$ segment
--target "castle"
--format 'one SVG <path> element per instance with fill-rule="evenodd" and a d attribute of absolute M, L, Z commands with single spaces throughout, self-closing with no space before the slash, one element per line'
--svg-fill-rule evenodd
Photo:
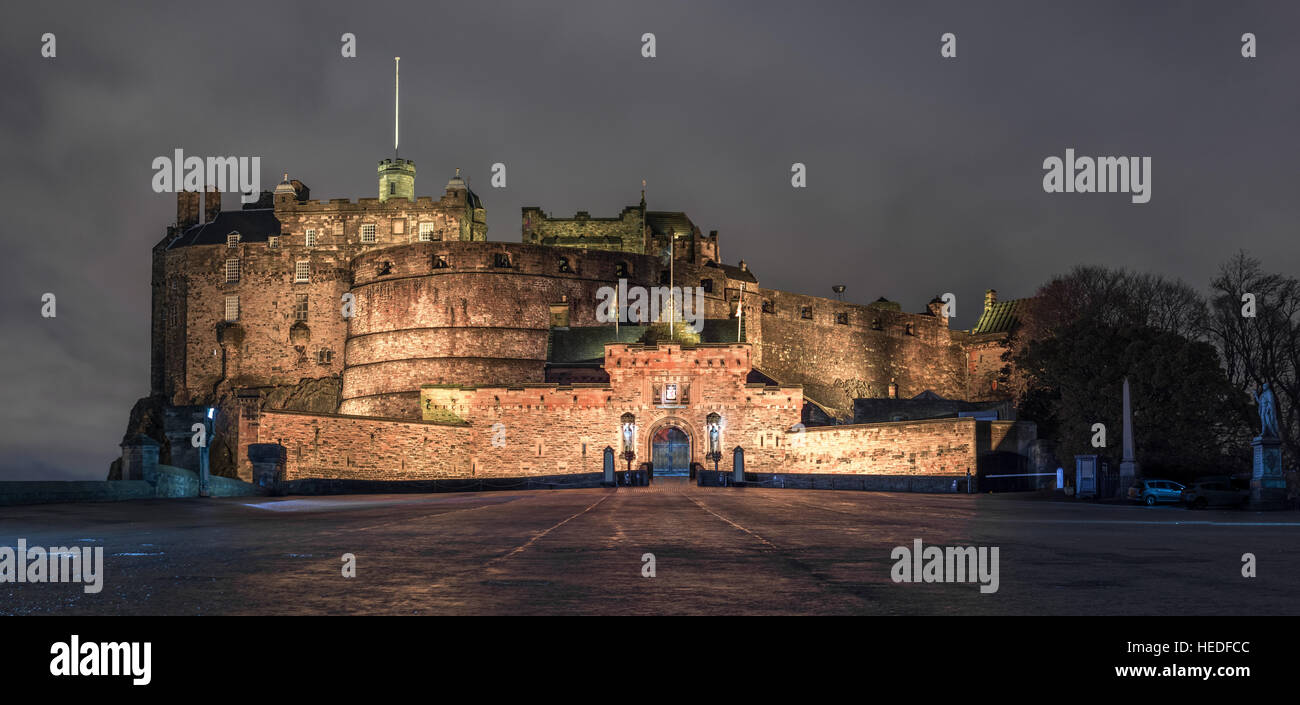
<path fill-rule="evenodd" d="M 314 477 L 388 480 L 598 472 L 605 446 L 670 474 L 706 460 L 710 445 L 745 448 L 747 469 L 758 471 L 957 476 L 976 469 L 984 455 L 997 451 L 1024 454 L 1035 438 L 1034 424 L 1012 420 L 998 387 L 1017 304 L 988 292 L 980 322 L 972 331 L 952 330 L 938 297 L 916 314 L 885 298 L 865 305 L 765 288 L 743 260 L 725 265 L 717 230 L 704 234 L 685 213 L 648 210 L 644 196 L 612 218 L 554 218 L 536 206 L 523 208 L 520 243 L 488 241 L 485 205 L 456 171 L 439 198 L 415 196 L 416 163 L 396 157 L 379 162 L 377 198 L 312 200 L 308 186 L 290 177 L 240 210 L 222 210 L 219 192 L 186 192 L 177 193 L 177 219 L 152 252 L 151 393 L 133 409 L 127 436 L 142 432 L 160 442 L 165 462 L 184 467 L 197 465 L 189 440 L 191 423 L 213 405 L 219 420 L 212 458 L 214 473 L 250 479 L 249 444 L 275 442 L 285 449 L 285 479 Z M 632 286 L 698 286 L 704 301 L 702 330 L 681 340 L 659 320 L 617 325 L 597 318 L 597 291 L 622 281 Z"/>

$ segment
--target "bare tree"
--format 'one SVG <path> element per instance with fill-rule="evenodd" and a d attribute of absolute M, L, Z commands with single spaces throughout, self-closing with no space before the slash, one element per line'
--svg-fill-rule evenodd
<path fill-rule="evenodd" d="M 1264 383 L 1270 383 L 1279 401 L 1279 425 L 1285 450 L 1292 461 L 1300 456 L 1300 414 L 1296 411 L 1300 398 L 1300 302 L 1300 283 L 1295 278 L 1264 272 L 1260 261 L 1241 251 L 1220 267 L 1219 275 L 1212 282 L 1211 309 L 1207 325 L 1212 341 L 1219 349 L 1229 380 L 1245 393 L 1253 395 Z M 1257 426 L 1254 419 L 1246 419 L 1247 423 Z"/>

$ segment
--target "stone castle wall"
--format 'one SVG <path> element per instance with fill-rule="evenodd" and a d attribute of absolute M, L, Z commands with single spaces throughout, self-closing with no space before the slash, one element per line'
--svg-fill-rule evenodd
<path fill-rule="evenodd" d="M 431 422 L 275 411 L 261 412 L 257 441 L 281 443 L 287 450 L 286 479 L 321 478 L 384 480 L 531 476 L 601 472 L 604 447 L 622 451 L 618 425 L 622 407 L 610 407 L 599 398 L 608 388 L 541 388 L 442 390 L 425 398 L 445 400 L 476 420 L 466 426 Z M 778 394 L 769 396 L 767 408 L 751 409 L 724 431 L 721 470 L 732 470 L 732 449 L 739 445 L 745 449 L 746 471 L 758 472 L 908 476 L 961 476 L 978 468 L 977 428 L 992 423 L 963 418 L 810 428 L 801 432 L 784 430 L 791 409 Z M 704 414 L 651 409 L 638 413 L 637 456 L 633 468 L 650 457 L 650 438 L 663 424 L 681 427 L 692 438 L 692 460 L 712 469 L 703 452 Z M 246 457 L 249 440 L 241 439 L 241 457 Z M 240 478 L 251 478 L 251 468 L 241 467 Z M 625 460 L 616 455 L 616 468 L 623 469 Z"/>
<path fill-rule="evenodd" d="M 522 217 L 522 243 L 568 247 L 591 247 L 633 253 L 643 253 L 648 249 L 644 207 L 625 207 L 619 216 L 610 218 L 593 218 L 586 212 L 579 212 L 572 218 L 552 218 L 538 207 L 524 207 Z"/>
<path fill-rule="evenodd" d="M 277 411 L 263 411 L 239 441 L 239 477 L 250 482 L 252 473 L 247 450 L 251 443 L 280 443 L 286 450 L 285 480 L 317 478 L 381 480 L 411 480 L 474 476 L 472 457 L 479 429 L 469 427 L 407 420 Z"/>
<path fill-rule="evenodd" d="M 967 383 L 963 352 L 942 316 L 909 313 L 769 289 L 758 289 L 755 302 L 747 301 L 747 339 L 758 346 L 756 367 L 781 382 L 803 384 L 807 397 L 850 415 L 854 397 L 888 397 L 891 382 L 895 383 L 897 398 L 910 398 L 928 389 L 946 398 L 965 399 Z M 769 313 L 762 310 L 763 302 L 771 302 Z M 805 308 L 810 309 L 811 319 L 803 317 Z"/>
<path fill-rule="evenodd" d="M 813 427 L 795 436 L 787 454 L 787 463 L 791 472 L 824 473 L 855 473 L 897 475 L 964 475 L 967 470 L 973 473 L 977 471 L 977 421 L 969 417 L 841 426 Z"/>
<path fill-rule="evenodd" d="M 273 247 L 264 235 L 252 239 L 245 232 L 234 248 L 222 243 L 166 248 L 170 237 L 186 237 L 175 229 L 155 250 L 152 342 L 152 391 L 180 404 L 211 402 L 221 386 L 272 386 L 298 384 L 302 379 L 335 376 L 342 372 L 346 322 L 341 315 L 342 295 L 352 287 L 351 261 L 361 253 L 417 242 L 421 222 L 435 227 L 432 237 L 454 241 L 483 240 L 487 235 L 480 208 L 473 208 L 464 190 L 450 191 L 441 198 L 395 199 L 382 203 L 377 199 L 306 201 L 277 195 L 273 212 L 279 227 Z M 226 296 L 239 297 L 239 319 L 232 324 L 226 321 Z M 307 295 L 307 322 L 295 326 L 298 295 Z M 237 282 L 226 282 L 226 261 L 237 260 L 241 273 Z M 195 218 L 189 203 L 196 194 L 178 194 L 178 201 L 186 204 L 185 218 Z M 309 264 L 309 281 L 297 282 L 297 262 Z M 374 242 L 362 242 L 362 225 L 375 225 Z M 315 245 L 307 245 L 307 230 L 314 230 Z"/>
<path fill-rule="evenodd" d="M 356 310 L 347 339 L 342 412 L 371 415 L 404 416 L 417 414 L 413 394 L 424 384 L 522 384 L 543 382 L 552 305 L 567 303 L 570 327 L 612 325 L 596 320 L 599 288 L 616 285 L 618 266 L 626 266 L 632 285 L 654 286 L 665 267 L 657 257 L 593 250 L 563 250 L 551 247 L 509 243 L 435 242 L 386 249 L 359 256 L 353 264 Z M 682 284 L 716 276 L 715 293 L 705 295 L 705 317 L 727 317 L 729 309 L 722 293 L 726 288 L 726 275 L 716 268 L 682 266 L 677 280 Z M 560 258 L 566 262 L 568 271 L 561 271 Z"/>

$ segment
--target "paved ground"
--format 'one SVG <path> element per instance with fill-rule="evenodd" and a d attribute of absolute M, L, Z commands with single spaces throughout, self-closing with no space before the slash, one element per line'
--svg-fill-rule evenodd
<path fill-rule="evenodd" d="M 409 495 L 147 501 L 0 507 L 0 545 L 14 546 L 21 537 L 31 546 L 91 545 L 105 547 L 105 588 L 93 596 L 72 585 L 0 583 L 0 614 L 471 614 L 494 613 L 669 614 L 770 613 L 865 614 L 1300 614 L 1300 514 L 1222 510 L 1200 511 L 1039 501 L 1018 497 L 676 487 Z M 891 551 L 920 537 L 928 545 L 999 546 L 999 591 L 982 595 L 975 584 L 894 584 Z M 1250 551 L 1258 560 L 1258 578 L 1241 577 L 1241 557 Z M 343 553 L 357 556 L 357 578 L 341 577 Z M 655 577 L 642 577 L 642 555 L 655 556 Z"/>

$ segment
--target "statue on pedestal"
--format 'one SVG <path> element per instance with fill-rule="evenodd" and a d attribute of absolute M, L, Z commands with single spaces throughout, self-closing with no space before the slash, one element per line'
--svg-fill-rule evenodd
<path fill-rule="evenodd" d="M 1265 383 L 1261 392 L 1256 395 L 1256 399 L 1261 422 L 1261 437 L 1268 438 L 1280 438 L 1280 432 L 1278 419 L 1276 399 L 1269 383 Z"/>

